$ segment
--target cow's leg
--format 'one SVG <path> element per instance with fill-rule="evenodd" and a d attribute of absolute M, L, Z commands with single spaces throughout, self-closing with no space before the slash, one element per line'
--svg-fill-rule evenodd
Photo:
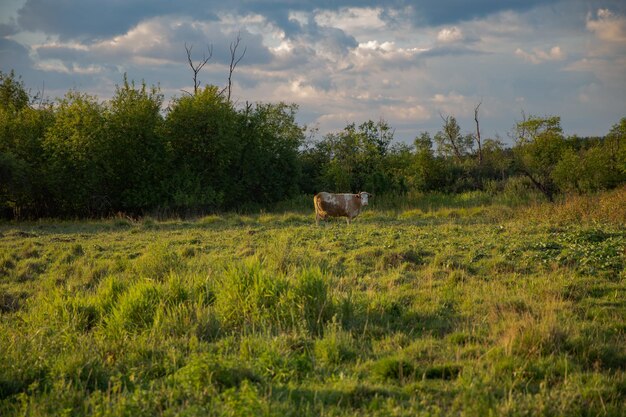
<path fill-rule="evenodd" d="M 318 213 L 316 213 L 316 226 L 319 226 L 319 223 L 320 217 Z"/>
<path fill-rule="evenodd" d="M 351 219 L 348 215 L 346 218 L 347 222 L 347 225 L 350 225 L 351 221 Z"/>

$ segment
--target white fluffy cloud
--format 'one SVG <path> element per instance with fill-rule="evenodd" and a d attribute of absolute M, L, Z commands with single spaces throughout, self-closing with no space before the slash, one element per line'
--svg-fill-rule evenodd
<path fill-rule="evenodd" d="M 319 25 L 338 28 L 345 31 L 358 36 L 365 33 L 371 34 L 374 31 L 384 30 L 387 24 L 382 20 L 380 16 L 383 11 L 381 8 L 345 8 L 336 12 L 325 10 L 321 11 L 315 15 L 314 19 Z"/>
<path fill-rule="evenodd" d="M 515 49 L 515 55 L 516 55 L 534 64 L 537 64 L 548 61 L 561 61 L 565 59 L 565 54 L 562 50 L 560 46 L 556 45 L 558 46 L 554 46 L 548 50 L 543 50 L 539 48 L 533 48 L 532 52 L 527 52 L 520 48 Z"/>
<path fill-rule="evenodd" d="M 587 15 L 586 28 L 600 39 L 608 42 L 626 44 L 626 17 L 622 16 L 618 16 L 608 9 L 598 9 L 595 18 L 590 14 Z"/>
<path fill-rule="evenodd" d="M 463 40 L 464 36 L 461 30 L 455 26 L 447 27 L 443 28 L 438 32 L 437 36 L 437 40 L 443 43 L 450 43 L 459 41 Z"/>

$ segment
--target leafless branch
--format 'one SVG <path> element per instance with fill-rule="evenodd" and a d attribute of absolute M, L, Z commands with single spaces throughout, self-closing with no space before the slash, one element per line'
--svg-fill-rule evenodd
<path fill-rule="evenodd" d="M 242 53 L 237 58 L 237 50 L 239 46 L 241 39 L 241 35 L 239 31 L 235 40 L 236 41 L 231 42 L 230 47 L 231 58 L 229 68 L 228 84 L 227 95 L 227 99 L 229 103 L 231 101 L 232 83 L 232 76 L 237 65 L 243 58 L 247 50 L 247 47 L 245 47 Z"/>
<path fill-rule="evenodd" d="M 193 45 L 188 46 L 185 42 L 185 48 L 187 55 L 187 59 L 190 66 L 193 72 L 194 94 L 196 94 L 199 86 L 199 82 L 197 79 L 198 74 L 201 70 L 211 58 L 213 53 L 213 46 L 211 45 L 207 46 L 208 52 L 208 56 L 203 54 L 203 57 L 198 64 L 194 64 L 192 58 L 191 53 Z"/>

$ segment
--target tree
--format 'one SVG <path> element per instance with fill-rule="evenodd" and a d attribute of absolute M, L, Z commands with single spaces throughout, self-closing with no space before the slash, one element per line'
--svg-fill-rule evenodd
<path fill-rule="evenodd" d="M 506 149 L 504 143 L 497 137 L 494 139 L 486 139 L 482 145 L 482 169 L 483 175 L 487 175 L 491 174 L 492 179 L 504 180 L 510 168 L 512 162 L 510 152 L 511 151 Z"/>
<path fill-rule="evenodd" d="M 605 138 L 568 138 L 567 141 L 570 146 L 565 149 L 561 158 L 556 165 L 552 175 L 555 182 L 562 190 L 582 193 L 613 188 L 626 181 L 626 147 L 624 143 L 626 136 L 626 118 L 623 118 L 620 123 L 613 126 Z"/>
<path fill-rule="evenodd" d="M 597 191 L 610 188 L 614 180 L 614 173 L 610 168 L 610 157 L 601 146 L 593 146 L 593 147 L 579 151 L 569 148 L 565 149 L 561 158 L 555 167 L 552 176 L 555 182 L 561 190 L 580 193 Z"/>
<path fill-rule="evenodd" d="M 531 116 L 517 123 L 515 128 L 516 140 L 516 145 L 513 150 L 517 170 L 527 177 L 533 184 L 549 201 L 553 201 L 555 195 L 558 191 L 558 187 L 554 180 L 552 173 L 566 148 L 566 144 L 560 124 L 560 117 L 556 116 L 542 118 Z"/>
<path fill-rule="evenodd" d="M 398 194 L 405 194 L 409 191 L 410 185 L 409 174 L 411 170 L 414 157 L 413 151 L 413 147 L 407 144 L 401 143 L 396 143 L 391 145 L 384 159 L 384 165 L 387 176 L 391 179 L 391 187 L 388 191 Z"/>
<path fill-rule="evenodd" d="M 108 104 L 105 115 L 106 127 L 106 140 L 102 144 L 103 148 L 97 156 L 102 172 L 102 192 L 101 211 L 111 210 L 129 212 L 138 212 L 159 206 L 164 200 L 162 187 L 166 170 L 165 163 L 165 149 L 163 140 L 159 134 L 163 120 L 160 112 L 164 97 L 156 87 L 148 88 L 144 82 L 138 88 L 124 76 L 122 85 L 116 87 L 115 94 Z"/>
<path fill-rule="evenodd" d="M 480 129 L 478 116 L 479 108 L 482 103 L 482 101 L 475 106 L 474 111 L 474 118 L 476 126 L 476 135 L 472 137 L 475 139 L 478 149 L 477 155 L 478 159 L 478 165 L 482 165 L 483 157 L 482 149 L 482 145 Z"/>
<path fill-rule="evenodd" d="M 301 163 L 298 151 L 304 140 L 304 128 L 295 123 L 295 115 L 297 111 L 297 105 L 281 103 L 276 104 L 258 103 L 253 109 L 250 105 L 241 113 L 242 119 L 240 123 L 241 132 L 238 136 L 243 143 L 240 156 L 240 160 L 236 167 L 238 180 L 237 188 L 247 201 L 257 204 L 265 204 L 287 198 L 296 194 L 299 190 L 301 171 Z"/>
<path fill-rule="evenodd" d="M 605 139 L 605 147 L 610 157 L 610 163 L 613 171 L 621 173 L 621 181 L 625 181 L 626 171 L 626 117 L 624 117 L 617 124 L 613 125 Z"/>
<path fill-rule="evenodd" d="M 327 167 L 331 160 L 332 151 L 330 142 L 326 140 L 317 141 L 313 139 L 314 133 L 308 138 L 300 149 L 299 156 L 301 163 L 302 174 L 300 184 L 300 191 L 306 194 L 315 194 L 321 191 L 333 189 L 331 184 L 326 182 L 325 174 Z"/>
<path fill-rule="evenodd" d="M 240 33 L 238 33 L 235 41 L 231 42 L 230 47 L 230 58 L 229 69 L 228 82 L 227 87 L 224 88 L 227 90 L 227 101 L 231 103 L 232 83 L 232 78 L 234 71 L 239 63 L 243 58 L 247 50 L 247 47 L 245 47 L 242 53 L 237 57 L 237 50 L 239 46 L 241 39 Z M 223 90 L 219 93 L 221 94 L 225 91 Z"/>
<path fill-rule="evenodd" d="M 365 189 L 375 193 L 384 193 L 393 189 L 394 179 L 385 166 L 386 158 L 394 133 L 388 123 L 383 120 L 376 122 L 370 120 L 361 124 L 357 127 L 354 123 L 347 125 L 342 131 L 326 135 L 320 148 L 327 148 L 329 159 L 323 170 L 321 181 L 329 191 L 357 192 Z"/>
<path fill-rule="evenodd" d="M 13 69 L 10 73 L 6 74 L 0 71 L 0 108 L 6 111 L 17 113 L 25 107 L 28 106 L 30 98 L 28 93 L 25 88 L 21 78 L 15 76 Z"/>
<path fill-rule="evenodd" d="M 462 161 L 463 157 L 471 151 L 473 141 L 473 137 L 470 135 L 463 136 L 460 132 L 460 128 L 454 116 L 445 116 L 441 113 L 440 116 L 443 122 L 442 131 L 437 132 L 435 136 L 435 141 L 437 145 L 437 149 L 439 154 L 446 157 L 453 157 L 459 163 Z"/>
<path fill-rule="evenodd" d="M 12 71 L 8 74 L 0 73 L 0 166 L 0 208 L 4 210 L 11 210 L 13 217 L 46 215 L 49 197 L 45 184 L 43 169 L 45 161 L 42 148 L 42 143 L 45 132 L 52 122 L 54 116 L 51 105 L 42 102 L 38 108 L 30 107 L 31 98 L 20 79 Z"/>
<path fill-rule="evenodd" d="M 56 206 L 61 214 L 68 215 L 81 215 L 85 213 L 96 214 L 92 212 L 94 205 L 98 206 L 101 194 L 100 186 L 102 178 L 102 172 L 98 158 L 104 147 L 103 143 L 106 138 L 105 134 L 105 119 L 103 106 L 97 102 L 95 97 L 75 91 L 69 91 L 59 102 L 55 110 L 54 121 L 47 130 L 43 142 L 43 148 L 46 159 L 45 175 Z"/>
<path fill-rule="evenodd" d="M 206 86 L 193 96 L 184 96 L 174 100 L 165 118 L 162 133 L 167 147 L 168 163 L 171 168 L 168 178 L 169 199 L 174 208 L 187 208 L 191 210 L 209 211 L 224 207 L 226 195 L 231 194 L 236 182 L 233 165 L 238 161 L 242 144 L 237 136 L 239 116 L 233 107 L 219 94 L 216 86 Z"/>
<path fill-rule="evenodd" d="M 410 181 L 413 187 L 420 191 L 427 191 L 439 189 L 445 186 L 445 175 L 443 163 L 435 157 L 432 147 L 432 140 L 428 132 L 423 132 L 414 139 L 415 152 L 410 177 Z"/>

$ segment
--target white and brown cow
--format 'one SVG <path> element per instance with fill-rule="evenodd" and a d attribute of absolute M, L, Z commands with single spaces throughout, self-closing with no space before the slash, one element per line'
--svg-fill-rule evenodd
<path fill-rule="evenodd" d="M 316 216 L 316 224 L 319 225 L 319 220 L 331 217 L 346 217 L 348 224 L 359 214 L 363 206 L 367 206 L 370 194 L 366 192 L 361 192 L 358 194 L 336 194 L 325 192 L 320 192 L 314 196 L 314 204 Z"/>

